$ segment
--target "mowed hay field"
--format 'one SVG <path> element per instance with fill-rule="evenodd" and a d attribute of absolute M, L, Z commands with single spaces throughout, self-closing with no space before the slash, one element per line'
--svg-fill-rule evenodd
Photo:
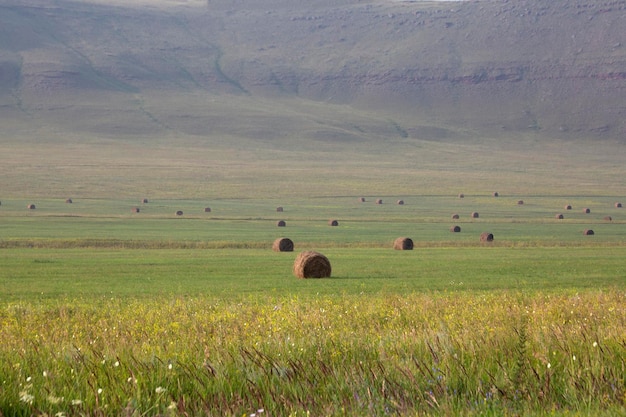
<path fill-rule="evenodd" d="M 583 157 L 549 148 L 541 153 L 526 142 L 513 151 L 501 149 L 488 155 L 486 143 L 479 143 L 475 154 L 470 146 L 417 143 L 403 147 L 420 151 L 400 157 L 385 154 L 382 146 L 363 163 L 364 148 L 349 154 L 349 145 L 336 146 L 336 151 L 283 161 L 281 152 L 259 150 L 255 160 L 248 150 L 216 149 L 213 162 L 222 157 L 221 168 L 207 168 L 195 155 L 208 156 L 206 148 L 180 149 L 161 141 L 146 149 L 144 160 L 137 144 L 124 143 L 125 153 L 104 141 L 95 145 L 103 155 L 77 144 L 65 163 L 60 144 L 44 142 L 40 148 L 14 143 L 2 144 L 17 160 L 2 155 L 3 193 L 0 203 L 0 413 L 7 416 L 152 415 L 262 416 L 381 415 L 626 415 L 625 361 L 626 287 L 624 228 L 626 212 L 616 206 L 624 191 L 612 175 L 624 173 L 615 148 L 602 159 L 602 146 L 570 144 L 590 151 Z M 332 266 L 331 278 L 299 280 L 292 271 L 297 254 L 308 249 L 325 254 Z M 294 241 L 294 252 L 273 252 L 272 243 L 282 236 Z M 413 240 L 413 250 L 393 250 L 393 241 L 400 236 Z M 494 234 L 493 242 L 480 242 L 483 231 Z M 578 162 L 589 159 L 588 169 L 579 171 Z"/>

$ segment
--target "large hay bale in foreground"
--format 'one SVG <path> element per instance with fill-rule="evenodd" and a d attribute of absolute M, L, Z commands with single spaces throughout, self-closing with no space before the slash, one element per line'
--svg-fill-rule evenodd
<path fill-rule="evenodd" d="M 274 241 L 272 247 L 273 250 L 277 252 L 292 252 L 294 249 L 294 244 L 292 240 L 288 238 L 279 238 Z"/>
<path fill-rule="evenodd" d="M 591 229 L 587 229 L 583 231 L 583 234 L 586 235 L 593 235 L 595 234 L 593 230 Z"/>
<path fill-rule="evenodd" d="M 398 237 L 394 242 L 393 248 L 396 250 L 412 250 L 414 245 L 412 239 L 411 239 L 407 237 Z"/>
<path fill-rule="evenodd" d="M 306 251 L 299 254 L 294 262 L 293 271 L 298 278 L 323 278 L 331 276 L 331 264 L 327 257 L 322 254 L 315 251 Z"/>
<path fill-rule="evenodd" d="M 480 241 L 483 242 L 492 242 L 494 238 L 493 234 L 489 232 L 482 232 L 480 236 Z"/>
<path fill-rule="evenodd" d="M 338 226 L 339 224 L 337 220 L 329 220 L 328 225 L 331 226 Z"/>
<path fill-rule="evenodd" d="M 286 227 L 286 222 L 283 220 L 281 220 L 277 222 L 277 227 Z"/>
<path fill-rule="evenodd" d="M 458 233 L 461 232 L 461 227 L 457 225 L 450 227 L 450 231 L 454 233 Z"/>

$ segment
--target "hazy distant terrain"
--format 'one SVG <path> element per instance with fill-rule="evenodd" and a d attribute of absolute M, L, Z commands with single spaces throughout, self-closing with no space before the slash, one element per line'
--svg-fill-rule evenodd
<path fill-rule="evenodd" d="M 439 141 L 462 132 L 540 132 L 547 137 L 598 137 L 623 140 L 626 129 L 626 1 L 593 1 L 589 0 L 433 2 L 294 0 L 123 1 L 7 0 L 0 7 L 0 115 L 5 135 L 38 127 L 108 135 L 128 135 L 176 132 L 193 135 L 229 134 L 270 137 L 293 133 L 325 140 L 351 140 L 363 134 L 394 135 Z M 361 128 L 323 129 L 306 121 L 310 114 L 275 114 L 270 104 L 255 118 L 252 129 L 239 129 L 221 112 L 234 116 L 241 110 L 232 97 L 306 100 L 342 105 L 379 114 L 382 122 Z M 303 128 L 276 129 L 299 122 Z"/>

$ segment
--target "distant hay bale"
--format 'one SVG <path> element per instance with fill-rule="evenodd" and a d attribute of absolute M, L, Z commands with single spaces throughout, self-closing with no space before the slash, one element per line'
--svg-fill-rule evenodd
<path fill-rule="evenodd" d="M 397 203 L 399 205 L 404 205 L 404 201 L 402 200 L 398 200 Z"/>
<path fill-rule="evenodd" d="M 331 226 L 338 226 L 339 224 L 337 220 L 335 220 L 331 219 L 330 221 L 329 219 L 328 225 Z"/>
<path fill-rule="evenodd" d="M 458 198 L 464 198 L 465 197 L 463 193 L 459 193 L 461 194 L 458 194 Z"/>
<path fill-rule="evenodd" d="M 359 202 L 364 203 L 362 202 L 366 202 L 366 199 L 364 197 L 360 197 L 359 200 Z"/>
<path fill-rule="evenodd" d="M 615 208 L 622 208 L 622 203 L 620 202 L 616 202 L 615 204 Z"/>
<path fill-rule="evenodd" d="M 176 216 L 181 216 L 183 215 L 183 211 L 179 210 L 175 212 Z"/>
<path fill-rule="evenodd" d="M 488 232 L 482 232 L 480 236 L 480 241 L 483 242 L 489 242 L 493 241 L 494 237 L 492 233 Z"/>
<path fill-rule="evenodd" d="M 36 208 L 35 204 L 30 204 L 26 206 L 28 207 L 27 208 L 31 210 L 37 209 Z"/>
<path fill-rule="evenodd" d="M 298 278 L 323 278 L 331 276 L 331 264 L 327 257 L 322 254 L 315 251 L 306 251 L 299 254 L 294 262 L 293 271 Z"/>
<path fill-rule="evenodd" d="M 276 211 L 279 212 L 283 212 L 284 210 L 282 206 L 280 206 L 276 208 Z"/>
<path fill-rule="evenodd" d="M 282 237 L 284 238 L 279 238 L 274 241 L 272 247 L 273 250 L 277 252 L 292 252 L 294 249 L 294 244 L 292 240 L 288 238 Z"/>
<path fill-rule="evenodd" d="M 606 221 L 612 221 L 612 217 L 610 216 L 605 216 L 603 219 Z"/>
<path fill-rule="evenodd" d="M 147 204 L 148 203 L 148 199 L 146 198 L 145 197 L 142 201 L 143 204 Z"/>
<path fill-rule="evenodd" d="M 558 219 L 564 219 L 564 215 L 560 213 L 558 214 L 556 214 L 555 218 Z"/>
<path fill-rule="evenodd" d="M 472 212 L 471 214 L 471 218 L 479 218 L 479 213 L 477 212 Z"/>
<path fill-rule="evenodd" d="M 211 208 L 209 207 L 205 207 L 204 210 L 205 213 L 207 213 L 211 212 Z"/>
<path fill-rule="evenodd" d="M 583 213 L 588 214 L 592 211 L 588 208 L 584 208 L 583 211 Z"/>
<path fill-rule="evenodd" d="M 570 205 L 565 205 L 564 209 L 567 210 L 572 210 L 572 206 Z"/>
<path fill-rule="evenodd" d="M 450 217 L 453 219 L 458 219 L 460 218 L 459 214 L 454 214 Z"/>
<path fill-rule="evenodd" d="M 67 198 L 65 202 L 68 204 L 72 204 L 73 202 L 71 198 Z"/>
<path fill-rule="evenodd" d="M 493 192 L 493 197 L 498 197 L 499 195 L 499 193 L 497 192 Z"/>
<path fill-rule="evenodd" d="M 524 201 L 522 200 L 518 200 L 517 204 L 520 205 L 524 205 Z"/>
<path fill-rule="evenodd" d="M 383 200 L 382 199 L 378 199 L 374 202 L 377 204 L 383 204 Z"/>
<path fill-rule="evenodd" d="M 393 248 L 396 250 L 412 250 L 414 245 L 412 239 L 411 239 L 407 237 L 398 237 L 394 242 Z"/>
<path fill-rule="evenodd" d="M 458 233 L 461 232 L 461 227 L 457 225 L 450 227 L 450 231 L 454 233 Z"/>
<path fill-rule="evenodd" d="M 140 212 L 140 208 L 136 207 L 135 207 L 130 210 L 134 213 L 138 213 Z"/>
<path fill-rule="evenodd" d="M 283 220 L 281 220 L 277 222 L 277 226 L 280 227 L 284 227 L 286 226 L 286 222 Z"/>
<path fill-rule="evenodd" d="M 584 235 L 593 235 L 595 234 L 593 230 L 591 229 L 585 229 L 583 232 Z"/>

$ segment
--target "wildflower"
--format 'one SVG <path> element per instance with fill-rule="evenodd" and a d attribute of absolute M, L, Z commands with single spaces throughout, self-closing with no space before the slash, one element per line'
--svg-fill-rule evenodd
<path fill-rule="evenodd" d="M 171 370 L 172 370 L 173 366 L 172 363 L 169 363 L 168 365 L 168 369 Z"/>
<path fill-rule="evenodd" d="M 42 373 L 43 377 L 46 378 L 47 376 L 47 372 L 44 370 Z"/>
<path fill-rule="evenodd" d="M 34 396 L 25 391 L 21 391 L 23 392 L 20 392 L 20 401 L 28 404 L 32 404 L 33 400 L 34 400 Z"/>
<path fill-rule="evenodd" d="M 102 394 L 103 390 L 102 388 L 98 388 L 97 392 L 98 394 Z"/>
<path fill-rule="evenodd" d="M 157 394 L 161 394 L 166 392 L 166 388 L 159 386 L 157 388 L 156 386 L 155 393 Z"/>
<path fill-rule="evenodd" d="M 59 404 L 65 398 L 61 397 L 56 397 L 51 395 L 47 397 L 48 402 L 49 402 L 52 404 Z"/>
<path fill-rule="evenodd" d="M 58 417 L 66 417 L 66 414 L 64 412 L 60 411 L 61 412 L 58 412 L 53 416 Z"/>
<path fill-rule="evenodd" d="M 169 410 L 175 410 L 177 407 L 177 403 L 172 401 L 167 408 Z"/>
<path fill-rule="evenodd" d="M 575 360 L 576 362 L 576 357 L 574 354 L 572 358 L 574 362 Z"/>
<path fill-rule="evenodd" d="M 117 361 L 114 363 L 114 367 L 118 367 L 120 365 L 119 361 Z"/>
<path fill-rule="evenodd" d="M 548 369 L 552 368 L 551 367 L 551 363 L 548 363 L 547 366 Z"/>
<path fill-rule="evenodd" d="M 593 343 L 593 347 L 597 347 L 598 345 L 598 344 L 595 340 Z"/>
<path fill-rule="evenodd" d="M 26 382 L 30 382 L 32 379 L 30 376 L 26 378 Z"/>
<path fill-rule="evenodd" d="M 78 406 L 76 405 L 81 405 L 82 403 L 83 402 L 79 399 L 74 399 L 71 401 L 71 405 Z"/>

